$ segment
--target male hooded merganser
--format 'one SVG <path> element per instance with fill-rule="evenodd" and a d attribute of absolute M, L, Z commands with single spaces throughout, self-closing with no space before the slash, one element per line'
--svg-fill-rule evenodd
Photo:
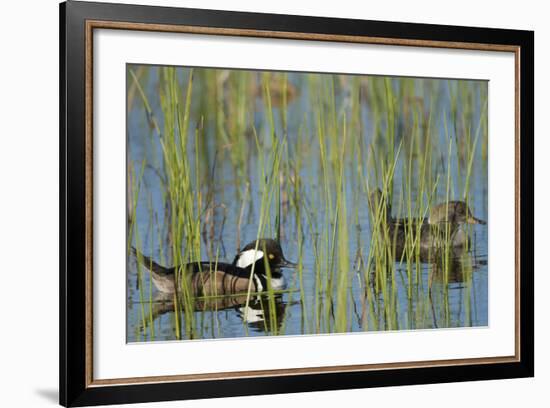
<path fill-rule="evenodd" d="M 285 259 L 280 244 L 272 239 L 260 239 L 246 245 L 236 256 L 233 263 L 193 262 L 180 268 L 190 274 L 190 286 L 194 296 L 211 296 L 247 292 L 250 285 L 252 292 L 261 292 L 267 290 L 270 284 L 273 290 L 279 290 L 285 288 L 285 283 L 281 268 L 286 267 L 295 267 L 295 264 Z M 150 258 L 140 253 L 133 247 L 132 252 L 137 256 L 138 260 L 151 272 L 152 280 L 158 290 L 164 293 L 174 293 L 176 289 L 175 277 L 178 266 L 167 268 L 156 263 Z M 266 260 L 271 274 L 271 279 L 269 282 L 265 264 Z M 252 285 L 250 279 L 253 265 L 254 266 Z"/>
<path fill-rule="evenodd" d="M 396 252 L 402 252 L 406 238 L 406 226 L 413 228 L 420 226 L 420 250 L 430 250 L 442 246 L 443 242 L 441 238 L 445 235 L 446 226 L 450 226 L 450 240 L 451 246 L 458 247 L 468 245 L 468 234 L 459 227 L 464 224 L 481 224 L 485 226 L 486 222 L 473 216 L 467 204 L 462 201 L 452 201 L 435 205 L 430 208 L 429 215 L 426 219 L 418 218 L 409 219 L 407 218 L 393 218 L 391 215 L 391 204 L 387 202 L 387 197 L 384 197 L 381 190 L 377 189 L 369 194 L 368 203 L 372 213 L 382 211 L 381 215 L 385 217 L 386 223 L 389 229 L 391 240 L 395 239 L 396 245 L 399 250 Z M 385 206 L 381 206 L 382 201 L 386 200 Z"/>

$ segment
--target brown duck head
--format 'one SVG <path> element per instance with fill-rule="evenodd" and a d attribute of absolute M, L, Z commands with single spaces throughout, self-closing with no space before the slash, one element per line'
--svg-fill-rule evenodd
<path fill-rule="evenodd" d="M 433 206 L 430 210 L 428 221 L 430 225 L 434 225 L 442 223 L 450 223 L 454 225 L 467 224 L 481 224 L 485 226 L 486 222 L 473 216 L 471 211 L 465 202 L 461 201 L 449 201 L 448 203 L 444 203 Z"/>

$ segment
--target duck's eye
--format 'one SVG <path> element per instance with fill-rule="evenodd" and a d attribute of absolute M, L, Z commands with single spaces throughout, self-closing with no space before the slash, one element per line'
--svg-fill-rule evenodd
<path fill-rule="evenodd" d="M 273 256 L 275 255 L 270 253 L 268 256 L 270 260 L 273 260 L 275 256 Z"/>

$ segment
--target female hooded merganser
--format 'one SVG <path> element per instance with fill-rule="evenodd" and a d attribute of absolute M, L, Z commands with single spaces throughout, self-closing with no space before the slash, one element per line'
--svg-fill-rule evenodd
<path fill-rule="evenodd" d="M 397 250 L 396 252 L 401 253 L 406 240 L 406 225 L 410 228 L 415 228 L 420 227 L 420 249 L 426 251 L 443 246 L 444 241 L 442 239 L 446 230 L 446 226 L 450 226 L 450 240 L 451 246 L 460 247 L 468 245 L 468 234 L 459 227 L 464 224 L 481 224 L 485 226 L 486 222 L 473 216 L 472 213 L 466 203 L 462 201 L 452 201 L 435 205 L 430 209 L 428 218 L 423 219 L 419 218 L 415 218 L 411 219 L 405 218 L 398 219 L 391 216 L 391 204 L 387 202 L 387 197 L 384 197 L 381 190 L 377 189 L 369 194 L 368 203 L 372 214 L 382 210 L 381 216 L 385 216 L 386 223 L 389 229 L 391 240 L 395 239 Z M 385 200 L 385 206 L 381 206 Z M 383 224 L 379 228 L 384 228 Z"/>
<path fill-rule="evenodd" d="M 194 296 L 212 296 L 247 292 L 250 286 L 253 292 L 261 292 L 267 290 L 270 284 L 273 290 L 279 290 L 285 288 L 285 283 L 281 268 L 286 267 L 295 267 L 295 264 L 285 259 L 280 245 L 277 241 L 270 239 L 260 239 L 246 245 L 236 256 L 233 263 L 194 262 L 182 266 L 180 270 L 190 274 L 190 287 Z M 175 275 L 179 266 L 167 268 L 156 263 L 150 258 L 140 253 L 133 247 L 132 252 L 137 256 L 138 260 L 151 272 L 152 280 L 158 290 L 164 293 L 174 293 L 176 289 Z M 267 260 L 272 279 L 268 281 L 268 275 L 265 264 Z M 251 272 L 253 280 L 250 284 Z"/>

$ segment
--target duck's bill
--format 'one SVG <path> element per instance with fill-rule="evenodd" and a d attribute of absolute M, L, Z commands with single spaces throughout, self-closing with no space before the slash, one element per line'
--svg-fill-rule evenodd
<path fill-rule="evenodd" d="M 468 219 L 468 223 L 471 224 L 475 224 L 486 225 L 486 221 L 476 218 L 477 217 L 470 216 Z"/>
<path fill-rule="evenodd" d="M 281 262 L 280 267 L 292 268 L 296 268 L 298 265 L 299 264 L 295 263 L 289 261 L 285 259 L 283 259 L 282 264 Z"/>

